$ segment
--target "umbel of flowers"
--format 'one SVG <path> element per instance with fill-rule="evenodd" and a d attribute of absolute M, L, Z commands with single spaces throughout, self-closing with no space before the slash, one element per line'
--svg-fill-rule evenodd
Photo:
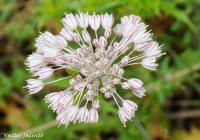
<path fill-rule="evenodd" d="M 131 90 L 136 97 L 141 98 L 145 95 L 145 90 L 143 87 L 143 82 L 140 80 L 135 78 L 127 79 L 123 77 L 124 72 L 127 66 L 140 65 L 149 70 L 155 70 L 158 65 L 155 61 L 164 53 L 161 53 L 161 48 L 157 42 L 152 39 L 152 34 L 147 30 L 147 26 L 142 22 L 140 17 L 135 15 L 123 16 L 120 22 L 114 26 L 114 19 L 113 15 L 107 14 L 102 14 L 102 15 L 83 13 L 82 12 L 78 14 L 66 14 L 62 21 L 64 27 L 57 36 L 49 32 L 45 32 L 40 34 L 35 43 L 36 51 L 28 57 L 26 63 L 29 69 L 35 78 L 27 80 L 27 87 L 30 94 L 35 94 L 42 90 L 45 85 L 65 79 L 66 77 L 52 81 L 47 81 L 53 74 L 62 69 L 78 69 L 78 74 L 70 80 L 69 87 L 62 91 L 51 93 L 45 96 L 45 100 L 57 115 L 56 120 L 61 124 L 67 125 L 70 123 L 96 123 L 99 117 L 98 112 L 98 108 L 100 107 L 99 96 L 104 96 L 106 100 L 112 98 L 118 107 L 118 114 L 120 119 L 124 126 L 128 120 L 134 117 L 135 111 L 139 108 L 135 102 L 123 98 L 120 93 L 117 92 L 116 85 L 120 85 L 124 89 Z M 78 48 L 72 48 L 70 44 L 77 44 Z"/>

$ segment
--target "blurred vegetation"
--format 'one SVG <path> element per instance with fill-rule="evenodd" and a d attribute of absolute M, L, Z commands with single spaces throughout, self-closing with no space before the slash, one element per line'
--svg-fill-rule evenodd
<path fill-rule="evenodd" d="M 122 94 L 135 101 L 139 104 L 139 109 L 136 114 L 154 140 L 182 139 L 187 134 L 183 133 L 180 137 L 178 132 L 190 130 L 192 128 L 196 128 L 199 135 L 200 131 L 200 119 L 199 110 L 200 104 L 190 105 L 191 102 L 200 100 L 200 24 L 200 2 L 197 0 L 114 0 L 112 1 L 104 0 L 25 0 L 1 0 L 0 3 L 0 132 L 23 132 L 35 127 L 34 132 L 40 132 L 45 128 L 43 140 L 59 140 L 63 139 L 76 140 L 112 140 L 116 139 L 123 140 L 130 140 L 134 139 L 139 140 L 143 139 L 133 122 L 129 122 L 126 128 L 121 124 L 117 115 L 117 111 L 111 102 L 101 99 L 100 121 L 95 125 L 73 124 L 66 129 L 63 126 L 59 127 L 55 126 L 45 130 L 46 126 L 53 125 L 48 123 L 55 120 L 55 116 L 43 100 L 44 96 L 51 91 L 60 90 L 66 88 L 66 80 L 60 83 L 47 88 L 37 95 L 29 96 L 24 88 L 25 80 L 31 76 L 24 65 L 25 58 L 34 51 L 34 42 L 39 33 L 47 30 L 54 33 L 58 33 L 62 27 L 60 20 L 64 15 L 64 13 L 73 12 L 84 11 L 100 13 L 113 13 L 115 17 L 115 22 L 119 21 L 120 17 L 124 15 L 133 14 L 139 15 L 147 23 L 154 34 L 154 38 L 164 45 L 163 48 L 166 53 L 159 62 L 160 65 L 157 71 L 151 72 L 142 68 L 131 68 L 126 72 L 126 77 L 134 76 L 140 78 L 144 81 L 147 91 L 147 95 L 144 99 L 140 100 L 134 98 L 131 93 L 125 93 L 121 91 Z M 191 114 L 190 111 L 197 112 L 196 115 L 192 115 L 188 118 L 187 113 Z M 186 117 L 180 115 L 181 112 L 186 112 Z M 188 105 L 184 104 L 184 100 L 189 101 Z M 193 138 L 190 140 L 196 140 L 200 137 Z M 183 104 L 177 104 L 183 100 Z"/>

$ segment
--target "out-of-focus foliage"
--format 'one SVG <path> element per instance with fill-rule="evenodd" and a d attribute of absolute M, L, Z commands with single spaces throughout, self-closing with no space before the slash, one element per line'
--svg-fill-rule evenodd
<path fill-rule="evenodd" d="M 137 14 L 144 20 L 155 35 L 155 39 L 164 44 L 163 49 L 167 54 L 159 61 L 160 65 L 157 71 L 150 72 L 142 68 L 130 68 L 125 74 L 126 77 L 134 76 L 142 79 L 146 85 L 147 95 L 143 100 L 134 99 L 131 93 L 122 91 L 118 89 L 120 93 L 139 103 L 139 109 L 136 114 L 144 126 L 154 139 L 173 139 L 175 129 L 170 129 L 175 125 L 170 118 L 171 114 L 164 107 L 169 98 L 177 95 L 180 99 L 200 99 L 200 88 L 199 84 L 200 76 L 200 42 L 200 2 L 197 0 L 114 0 L 110 1 L 106 0 L 1 0 L 0 3 L 0 112 L 6 113 L 8 119 L 0 121 L 0 131 L 5 132 L 20 132 L 28 130 L 33 127 L 46 123 L 55 119 L 55 116 L 42 99 L 48 93 L 57 89 L 64 89 L 67 85 L 67 81 L 62 81 L 47 88 L 37 95 L 30 96 L 23 88 L 26 79 L 31 76 L 24 65 L 25 58 L 34 50 L 34 42 L 39 33 L 47 30 L 57 34 L 62 26 L 60 21 L 64 14 L 70 12 L 76 13 L 80 11 L 84 11 L 100 13 L 113 13 L 115 17 L 115 22 L 119 21 L 121 16 L 131 14 Z M 54 127 L 43 131 L 44 135 L 42 139 L 46 140 L 65 139 L 99 140 L 103 139 L 138 140 L 143 139 L 133 122 L 129 122 L 126 128 L 120 123 L 115 106 L 102 98 L 99 123 L 92 125 L 77 124 L 68 126 L 68 128 L 60 127 Z M 175 133 L 176 139 L 178 139 L 177 133 Z"/>

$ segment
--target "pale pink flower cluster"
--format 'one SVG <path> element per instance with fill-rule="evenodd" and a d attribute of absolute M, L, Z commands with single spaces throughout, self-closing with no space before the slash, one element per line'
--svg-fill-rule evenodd
<path fill-rule="evenodd" d="M 99 117 L 98 112 L 98 108 L 100 107 L 99 96 L 103 96 L 107 99 L 112 98 L 116 103 L 119 109 L 118 114 L 121 121 L 125 127 L 126 122 L 134 117 L 135 112 L 138 108 L 137 104 L 129 100 L 123 99 L 116 89 L 116 85 L 121 85 L 123 89 L 131 90 L 136 97 L 141 98 L 145 95 L 145 90 L 142 81 L 135 78 L 127 79 L 123 77 L 126 66 L 140 65 L 149 70 L 155 70 L 158 65 L 155 61 L 164 53 L 161 53 L 161 48 L 157 42 L 152 39 L 152 34 L 148 31 L 145 24 L 141 20 L 140 16 L 131 15 L 122 17 L 121 22 L 113 27 L 114 21 L 113 15 L 107 14 L 98 15 L 94 14 L 90 15 L 87 13 L 81 13 L 77 14 L 66 14 L 62 21 L 64 26 L 59 34 L 55 35 L 49 32 L 41 33 L 39 37 L 36 40 L 36 52 L 29 56 L 26 63 L 33 74 L 36 78 L 27 80 L 27 87 L 30 94 L 35 94 L 42 90 L 44 86 L 61 80 L 66 79 L 66 77 L 52 81 L 48 81 L 53 74 L 62 69 L 76 69 L 79 73 L 70 80 L 68 88 L 63 91 L 51 93 L 44 97 L 49 106 L 57 115 L 57 121 L 61 124 L 67 125 L 70 123 L 96 123 Z M 78 47 L 72 47 L 75 43 Z"/>

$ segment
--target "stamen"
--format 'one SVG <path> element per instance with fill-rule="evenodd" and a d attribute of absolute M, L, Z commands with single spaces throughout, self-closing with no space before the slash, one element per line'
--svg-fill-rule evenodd
<path fill-rule="evenodd" d="M 126 56 L 130 56 L 133 52 L 137 51 L 133 48 L 129 54 Z"/>
<path fill-rule="evenodd" d="M 125 78 L 117 75 L 111 74 L 109 74 L 115 76 L 122 79 L 126 81 L 127 81 L 129 80 Z"/>
<path fill-rule="evenodd" d="M 96 29 L 95 31 L 95 35 L 97 40 L 98 40 L 98 37 Z"/>
<path fill-rule="evenodd" d="M 130 61 L 128 63 L 141 59 L 147 57 L 145 55 L 141 55 L 143 56 L 134 57 L 128 60 Z"/>
<path fill-rule="evenodd" d="M 86 46 L 84 41 L 83 41 L 82 37 L 76 28 L 76 32 L 79 36 L 83 45 Z"/>
<path fill-rule="evenodd" d="M 130 36 L 127 40 L 126 38 L 121 40 L 118 47 L 117 48 L 118 50 L 114 50 L 114 51 L 118 51 L 120 48 L 121 50 L 121 46 L 120 45 L 128 46 L 127 45 L 128 40 L 129 42 Z M 116 53 L 111 60 L 110 65 L 112 65 L 115 60 L 120 57 L 122 53 L 120 53 L 124 51 L 122 51 L 117 53 Z M 125 39 L 126 39 L 126 40 L 125 41 Z M 122 41 L 122 42 L 121 43 L 121 41 Z M 125 42 L 127 43 L 124 43 Z M 119 48 L 119 46 L 120 46 L 120 47 Z M 118 55 L 118 53 L 119 53 L 119 54 Z"/>
<path fill-rule="evenodd" d="M 83 87 L 81 92 L 80 95 L 79 99 L 78 100 L 77 105 L 79 105 L 80 100 L 84 90 L 87 84 L 87 82 L 86 80 L 84 87 Z"/>
<path fill-rule="evenodd" d="M 124 99 L 116 92 L 114 92 L 119 98 L 122 102 Z"/>
<path fill-rule="evenodd" d="M 112 48 L 110 47 L 113 43 L 115 40 L 117 36 L 118 35 L 115 35 L 112 40 L 108 46 L 108 48 L 106 53 L 107 55 L 110 50 Z"/>
<path fill-rule="evenodd" d="M 62 48 L 65 50 L 70 53 L 76 52 L 75 51 L 75 50 L 71 48 L 71 50 L 68 46 L 67 48 Z"/>
<path fill-rule="evenodd" d="M 86 95 L 85 93 L 84 95 L 80 101 L 80 105 L 84 99 L 85 99 Z M 87 100 L 87 102 L 88 102 L 88 101 Z"/>
<path fill-rule="evenodd" d="M 130 60 L 134 60 L 132 59 L 137 60 L 138 58 L 142 58 L 146 55 L 140 54 L 142 55 L 135 56 L 129 59 Z"/>
<path fill-rule="evenodd" d="M 121 107 L 116 99 L 114 95 L 112 95 L 112 96 L 116 103 L 119 109 Z"/>
<path fill-rule="evenodd" d="M 129 65 L 137 65 L 141 63 L 129 63 L 131 64 L 126 64 Z"/>
<path fill-rule="evenodd" d="M 68 76 L 68 77 L 61 78 L 50 82 L 45 83 L 45 85 L 51 84 L 57 82 L 68 78 L 72 76 Z"/>

